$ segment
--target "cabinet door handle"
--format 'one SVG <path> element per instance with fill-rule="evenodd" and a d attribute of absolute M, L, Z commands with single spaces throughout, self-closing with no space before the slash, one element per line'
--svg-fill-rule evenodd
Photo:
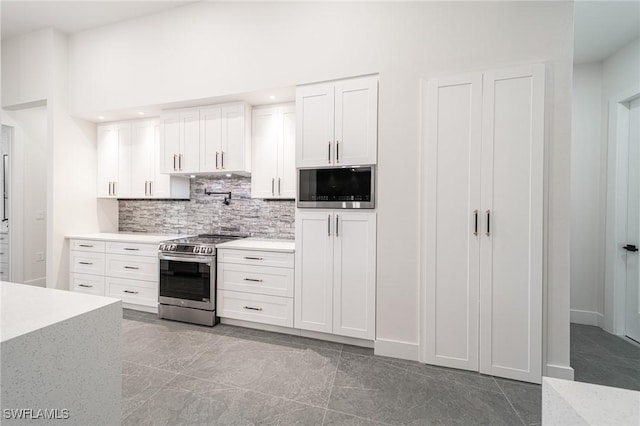
<path fill-rule="evenodd" d="M 242 308 L 249 310 L 262 311 L 262 308 L 251 307 L 249 306 L 245 306 Z"/>
<path fill-rule="evenodd" d="M 174 154 L 173 159 L 173 170 L 176 171 L 177 171 L 176 162 L 177 154 Z"/>
<path fill-rule="evenodd" d="M 275 179 L 276 178 L 272 178 L 272 196 L 275 195 L 274 185 Z"/>
<path fill-rule="evenodd" d="M 113 184 L 113 195 L 116 196 L 117 196 L 117 190 L 116 181 L 114 181 Z"/>
<path fill-rule="evenodd" d="M 125 290 L 122 292 L 126 293 L 133 294 L 138 294 L 138 291 L 134 291 Z"/>
<path fill-rule="evenodd" d="M 78 262 L 79 264 L 86 265 L 93 265 L 93 263 L 91 262 L 85 262 L 82 261 Z"/>
<path fill-rule="evenodd" d="M 339 215 L 336 214 L 336 219 L 335 234 L 337 238 L 339 235 Z"/>
<path fill-rule="evenodd" d="M 478 234 L 478 209 L 474 210 L 474 231 L 473 233 L 476 237 Z"/>
<path fill-rule="evenodd" d="M 109 196 L 113 195 L 112 194 L 112 182 L 109 182 Z"/>
<path fill-rule="evenodd" d="M 181 171 L 183 170 L 182 161 L 183 156 L 182 154 L 178 154 L 178 167 L 179 171 Z"/>
<path fill-rule="evenodd" d="M 328 144 L 328 164 L 331 164 L 331 141 L 329 141 Z"/>
<path fill-rule="evenodd" d="M 490 231 L 491 215 L 491 211 L 489 210 L 486 211 L 487 217 L 487 230 L 486 235 L 489 236 L 490 236 Z"/>
<path fill-rule="evenodd" d="M 93 246 L 94 245 L 84 244 L 80 244 L 77 246 L 81 247 L 92 248 Z"/>
<path fill-rule="evenodd" d="M 219 160 L 219 152 L 216 151 L 215 168 L 218 169 L 219 169 L 219 164 L 218 166 Z"/>
<path fill-rule="evenodd" d="M 278 194 L 281 195 L 281 178 L 278 178 Z"/>
<path fill-rule="evenodd" d="M 153 196 L 153 189 L 152 185 L 153 181 L 149 181 L 149 196 Z"/>
<path fill-rule="evenodd" d="M 263 258 L 259 257 L 257 257 L 245 256 L 244 259 L 253 260 L 263 260 Z"/>
<path fill-rule="evenodd" d="M 331 216 L 329 213 L 327 222 L 328 228 L 328 236 L 331 236 L 330 228 L 331 222 Z"/>
<path fill-rule="evenodd" d="M 92 285 L 82 284 L 77 285 L 80 287 L 90 288 L 94 287 Z"/>
<path fill-rule="evenodd" d="M 145 196 L 149 195 L 148 194 L 148 181 L 145 181 Z"/>
<path fill-rule="evenodd" d="M 339 159 L 339 141 L 336 141 L 336 162 L 337 162 L 341 161 Z"/>
<path fill-rule="evenodd" d="M 125 269 L 136 270 L 141 269 L 138 267 L 126 266 L 122 267 Z"/>
<path fill-rule="evenodd" d="M 264 282 L 262 281 L 264 280 L 260 279 L 244 278 L 244 281 L 257 282 Z"/>
<path fill-rule="evenodd" d="M 131 251 L 138 251 L 141 249 L 137 248 L 132 248 L 126 247 L 122 250 Z"/>
<path fill-rule="evenodd" d="M 221 151 L 221 169 L 222 169 L 226 168 L 224 166 L 224 153 L 225 155 L 224 151 Z"/>

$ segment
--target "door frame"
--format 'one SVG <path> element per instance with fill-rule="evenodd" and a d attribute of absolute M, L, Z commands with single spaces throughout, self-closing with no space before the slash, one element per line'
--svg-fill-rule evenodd
<path fill-rule="evenodd" d="M 629 103 L 640 96 L 640 87 L 624 92 L 610 99 L 609 107 L 607 158 L 605 239 L 605 272 L 604 295 L 604 330 L 617 335 L 623 335 L 625 331 L 625 318 L 626 308 L 625 304 L 626 284 L 626 254 L 621 247 L 626 238 L 627 208 L 628 151 Z"/>

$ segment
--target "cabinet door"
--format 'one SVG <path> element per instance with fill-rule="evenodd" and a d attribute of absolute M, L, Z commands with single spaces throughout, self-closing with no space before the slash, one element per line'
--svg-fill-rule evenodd
<path fill-rule="evenodd" d="M 115 126 L 108 125 L 98 126 L 97 133 L 97 196 L 103 198 L 113 197 L 113 192 L 112 185 L 117 179 L 118 155 L 118 135 Z"/>
<path fill-rule="evenodd" d="M 320 212 L 296 211 L 296 222 L 295 281 L 295 300 L 294 327 L 296 328 L 321 332 L 332 333 L 333 329 L 332 307 L 333 299 L 333 214 L 328 212 Z"/>
<path fill-rule="evenodd" d="M 481 203 L 482 217 L 480 295 L 480 373 L 539 383 L 541 379 L 542 331 L 542 310 L 543 166 L 544 124 L 544 65 L 485 72 L 483 86 L 483 107 Z"/>
<path fill-rule="evenodd" d="M 245 129 L 245 109 L 244 104 L 238 104 L 236 105 L 225 106 L 222 108 L 223 120 L 223 134 L 221 150 L 221 168 L 225 171 L 241 171 L 245 170 Z"/>
<path fill-rule="evenodd" d="M 276 185 L 278 162 L 278 155 L 279 131 L 278 127 L 279 107 L 270 107 L 268 108 L 254 109 L 252 113 L 252 152 L 253 158 L 252 162 L 251 189 L 253 198 L 274 198 L 277 196 Z"/>
<path fill-rule="evenodd" d="M 123 124 L 117 125 L 118 145 L 118 177 L 115 184 L 115 194 L 117 198 L 126 198 L 131 197 L 132 185 L 131 175 L 132 171 L 132 126 L 129 122 Z"/>
<path fill-rule="evenodd" d="M 333 334 L 371 340 L 375 339 L 375 301 L 376 279 L 376 212 L 363 213 L 345 212 L 335 212 L 334 217 L 335 228 L 334 245 Z"/>
<path fill-rule="evenodd" d="M 423 104 L 426 144 L 425 168 L 427 185 L 422 210 L 427 213 L 422 219 L 425 225 L 424 251 L 423 260 L 426 284 L 426 344 L 425 361 L 430 364 L 478 371 L 478 318 L 480 235 L 476 227 L 480 218 L 480 167 L 482 84 L 482 73 L 429 80 Z"/>
<path fill-rule="evenodd" d="M 158 124 L 156 121 L 142 121 L 133 124 L 132 132 L 131 157 L 132 166 L 131 169 L 131 196 L 134 198 L 141 198 L 150 196 L 149 189 L 149 183 L 152 179 L 154 172 L 154 160 L 156 149 L 156 136 Z"/>
<path fill-rule="evenodd" d="M 333 83 L 320 84 L 298 87 L 296 91 L 296 106 L 297 116 L 296 131 L 297 135 L 296 142 L 296 167 L 308 167 L 333 165 L 333 159 L 335 154 L 334 133 L 334 88 Z"/>
<path fill-rule="evenodd" d="M 180 133 L 180 118 L 178 112 L 173 112 L 169 113 L 165 113 L 161 116 L 161 120 L 160 124 L 161 128 L 161 139 L 162 156 L 163 160 L 161 169 L 162 173 L 173 173 L 178 171 L 178 156 L 180 153 Z"/>
<path fill-rule="evenodd" d="M 181 134 L 180 145 L 180 158 L 178 162 L 178 171 L 182 173 L 198 173 L 200 169 L 200 118 L 198 109 L 194 109 L 188 111 L 180 112 L 180 130 Z"/>
<path fill-rule="evenodd" d="M 335 83 L 335 151 L 334 156 L 335 164 L 353 165 L 376 164 L 377 160 L 378 83 L 377 76 L 372 76 L 339 81 Z"/>
<path fill-rule="evenodd" d="M 277 189 L 279 198 L 292 199 L 296 198 L 297 179 L 295 161 L 295 151 L 296 147 L 295 136 L 296 115 L 295 104 L 281 107 L 281 113 L 279 117 L 279 128 L 281 133 L 280 140 L 278 158 L 278 176 Z"/>
<path fill-rule="evenodd" d="M 211 107 L 200 109 L 200 126 L 201 130 L 200 137 L 200 170 L 203 172 L 212 172 L 220 170 L 220 152 L 222 144 L 222 111 L 220 107 Z"/>

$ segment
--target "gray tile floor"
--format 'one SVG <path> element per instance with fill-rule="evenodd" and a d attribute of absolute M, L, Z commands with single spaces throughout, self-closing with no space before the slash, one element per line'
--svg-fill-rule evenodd
<path fill-rule="evenodd" d="M 571 365 L 574 369 L 576 381 L 591 383 L 640 391 L 640 345 L 635 344 L 630 341 L 608 333 L 598 327 L 575 324 L 571 324 Z"/>
<path fill-rule="evenodd" d="M 373 355 L 373 350 L 317 340 L 223 325 L 210 328 L 159 320 L 154 315 L 125 310 L 123 321 L 123 425 L 259 424 L 350 425 L 402 424 L 442 424 L 531 425 L 540 423 L 541 400 L 540 386 Z"/>

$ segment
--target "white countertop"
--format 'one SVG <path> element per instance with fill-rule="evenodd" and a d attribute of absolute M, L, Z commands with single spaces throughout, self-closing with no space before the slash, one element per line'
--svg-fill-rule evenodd
<path fill-rule="evenodd" d="M 640 392 L 617 388 L 573 381 L 543 377 L 542 396 L 542 425 L 636 425 L 640 424 Z"/>
<path fill-rule="evenodd" d="M 1 281 L 0 286 L 0 342 L 4 342 L 16 337 L 29 333 L 68 319 L 111 304 L 121 302 L 117 299 L 62 290 L 50 289 Z"/>
<path fill-rule="evenodd" d="M 217 249 L 228 249 L 251 250 L 267 251 L 288 252 L 295 252 L 295 244 L 294 240 L 280 239 L 273 239 L 255 238 L 246 238 L 227 242 L 217 245 Z"/>
<path fill-rule="evenodd" d="M 101 240 L 106 241 L 126 242 L 133 243 L 137 242 L 140 243 L 153 243 L 157 244 L 162 241 L 186 237 L 188 235 L 172 235 L 168 234 L 166 235 L 142 233 L 134 233 L 121 232 L 117 233 L 101 233 L 79 234 L 66 235 L 65 237 L 69 239 Z"/>

